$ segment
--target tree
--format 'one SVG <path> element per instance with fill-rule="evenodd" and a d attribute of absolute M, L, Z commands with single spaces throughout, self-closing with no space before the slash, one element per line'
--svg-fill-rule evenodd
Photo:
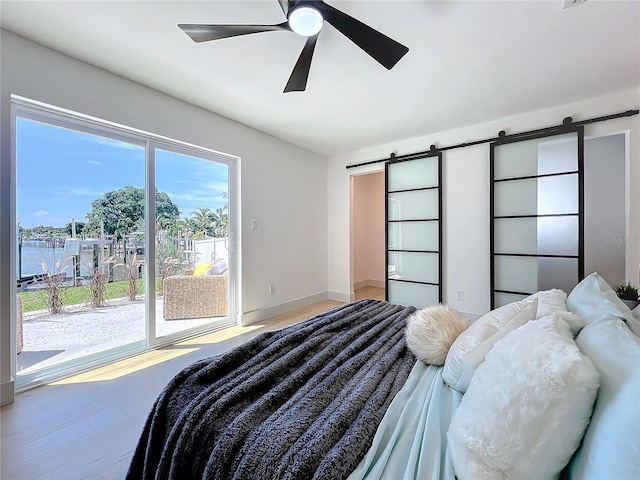
<path fill-rule="evenodd" d="M 218 238 L 225 237 L 228 232 L 228 214 L 226 211 L 229 204 L 225 204 L 224 206 L 217 209 L 212 214 L 213 222 L 215 226 L 213 232 L 213 236 Z"/>
<path fill-rule="evenodd" d="M 196 211 L 192 212 L 192 216 L 189 220 L 190 224 L 194 231 L 194 237 L 213 237 L 220 238 L 226 236 L 228 232 L 228 203 L 214 211 L 208 208 L 198 207 Z"/>
<path fill-rule="evenodd" d="M 169 236 L 176 237 L 187 232 L 193 228 L 191 219 L 185 217 L 184 219 L 180 219 L 176 220 L 173 224 L 169 225 L 166 230 L 167 230 Z"/>
<path fill-rule="evenodd" d="M 156 223 L 160 229 L 164 229 L 168 228 L 178 220 L 180 213 L 177 205 L 172 202 L 168 194 L 164 192 L 160 192 L 156 187 L 155 197 L 156 205 Z"/>
<path fill-rule="evenodd" d="M 75 226 L 76 232 L 74 232 L 78 235 L 81 235 L 84 230 L 86 226 L 84 222 L 75 222 Z M 72 223 L 70 222 L 66 224 L 65 229 L 68 235 L 71 236 L 73 232 L 72 231 Z"/>
<path fill-rule="evenodd" d="M 192 212 L 192 224 L 194 228 L 196 235 L 200 233 L 200 236 L 212 236 L 213 232 L 213 220 L 212 216 L 213 212 L 208 208 L 198 207 L 196 211 Z"/>
<path fill-rule="evenodd" d="M 84 230 L 96 233 L 100 231 L 100 225 L 103 221 L 105 234 L 115 235 L 117 239 L 123 238 L 124 235 L 137 230 L 143 230 L 144 208 L 144 188 L 139 188 L 129 185 L 117 190 L 107 192 L 100 198 L 92 202 L 92 211 L 87 214 L 87 223 Z M 167 194 L 156 189 L 155 193 L 156 201 L 156 220 L 160 226 L 173 224 L 178 218 L 180 213 L 177 206 L 173 203 Z"/>

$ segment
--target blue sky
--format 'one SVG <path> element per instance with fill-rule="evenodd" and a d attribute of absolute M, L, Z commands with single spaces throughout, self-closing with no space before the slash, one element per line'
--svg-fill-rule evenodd
<path fill-rule="evenodd" d="M 130 185 L 143 188 L 145 175 L 144 148 L 110 139 L 52 126 L 20 118 L 17 122 L 17 219 L 25 228 L 40 225 L 61 227 L 70 222 L 73 217 L 77 222 L 86 221 L 86 213 L 91 212 L 91 203 L 106 192 Z M 227 203 L 220 194 L 228 192 L 228 169 L 226 165 L 171 152 L 160 150 L 156 152 L 156 187 L 167 194 L 178 206 L 183 219 L 199 207 L 215 209 Z"/>

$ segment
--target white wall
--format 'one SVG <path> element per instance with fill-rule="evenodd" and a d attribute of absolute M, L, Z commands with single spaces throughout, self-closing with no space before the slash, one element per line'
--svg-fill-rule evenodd
<path fill-rule="evenodd" d="M 625 135 L 613 135 L 609 136 L 585 139 L 585 191 L 592 191 L 593 195 L 585 195 L 585 232 L 591 232 L 585 239 L 585 275 L 596 271 L 612 286 L 625 282 L 625 193 L 623 189 L 615 187 L 624 183 L 625 173 Z M 639 279 L 631 277 L 631 281 L 637 285 Z"/>
<path fill-rule="evenodd" d="M 353 201 L 352 205 L 353 217 L 353 246 L 354 268 L 354 281 L 357 286 L 383 286 L 385 278 L 385 201 L 384 174 L 380 172 L 371 174 L 353 176 Z"/>
<path fill-rule="evenodd" d="M 500 130 L 512 133 L 557 125 L 568 115 L 576 121 L 638 108 L 640 104 L 640 88 L 616 94 L 524 114 L 469 127 L 401 141 L 331 157 L 328 166 L 328 289 L 332 298 L 341 299 L 353 297 L 350 288 L 353 278 L 350 257 L 349 179 L 351 175 L 384 169 L 381 163 L 347 170 L 346 165 L 388 157 L 394 150 L 398 155 L 427 150 L 431 144 L 445 146 L 497 136 Z M 461 311 L 477 315 L 487 312 L 490 307 L 489 210 L 489 143 L 445 152 L 443 158 L 444 296 L 444 301 Z M 638 266 L 640 262 L 640 115 L 585 126 L 585 136 L 629 131 L 629 165 L 627 210 L 626 275 L 628 280 L 638 283 Z M 464 290 L 464 301 L 456 300 L 456 291 Z"/>
<path fill-rule="evenodd" d="M 10 162 L 10 95 L 14 94 L 143 130 L 241 157 L 241 189 L 242 309 L 245 318 L 255 321 L 284 309 L 326 297 L 326 159 L 273 137 L 41 46 L 2 29 L 0 42 L 2 46 L 0 106 L 1 142 L 0 293 L 0 375 L 4 404 L 12 395 L 10 339 L 11 335 L 11 290 L 9 237 L 14 205 L 9 190 L 11 173 Z M 276 284 L 276 293 L 270 296 L 268 284 Z M 250 225 L 255 218 L 259 227 L 252 232 Z"/>

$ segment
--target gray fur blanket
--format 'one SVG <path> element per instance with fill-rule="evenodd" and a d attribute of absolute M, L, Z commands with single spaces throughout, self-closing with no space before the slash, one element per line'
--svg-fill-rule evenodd
<path fill-rule="evenodd" d="M 180 372 L 165 388 L 156 401 L 148 418 L 129 468 L 128 479 L 326 479 L 345 479 L 366 454 L 378 426 L 391 401 L 404 384 L 416 360 L 406 346 L 404 335 L 406 319 L 415 309 L 367 299 L 332 309 L 306 321 L 277 331 L 263 333 L 244 344 L 218 356 L 201 360 Z"/>

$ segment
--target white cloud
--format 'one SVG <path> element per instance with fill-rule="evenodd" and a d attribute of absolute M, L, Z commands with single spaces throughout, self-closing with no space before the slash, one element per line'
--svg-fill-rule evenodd
<path fill-rule="evenodd" d="M 49 215 L 50 213 L 50 212 L 43 210 L 39 210 L 32 215 L 37 216 L 39 216 L 37 217 Z"/>
<path fill-rule="evenodd" d="M 88 160 L 87 163 L 95 165 L 102 165 L 103 163 L 99 161 L 93 160 Z"/>
<path fill-rule="evenodd" d="M 182 214 L 190 215 L 192 211 L 199 207 L 215 209 L 224 205 L 228 201 L 222 198 L 223 192 L 228 194 L 229 188 L 227 181 L 212 181 L 206 178 L 199 178 L 196 176 L 192 176 L 185 179 L 180 179 L 174 183 L 189 184 L 189 189 L 180 191 L 165 190 L 173 202 L 177 203 Z M 163 187 L 160 187 L 161 192 Z"/>

